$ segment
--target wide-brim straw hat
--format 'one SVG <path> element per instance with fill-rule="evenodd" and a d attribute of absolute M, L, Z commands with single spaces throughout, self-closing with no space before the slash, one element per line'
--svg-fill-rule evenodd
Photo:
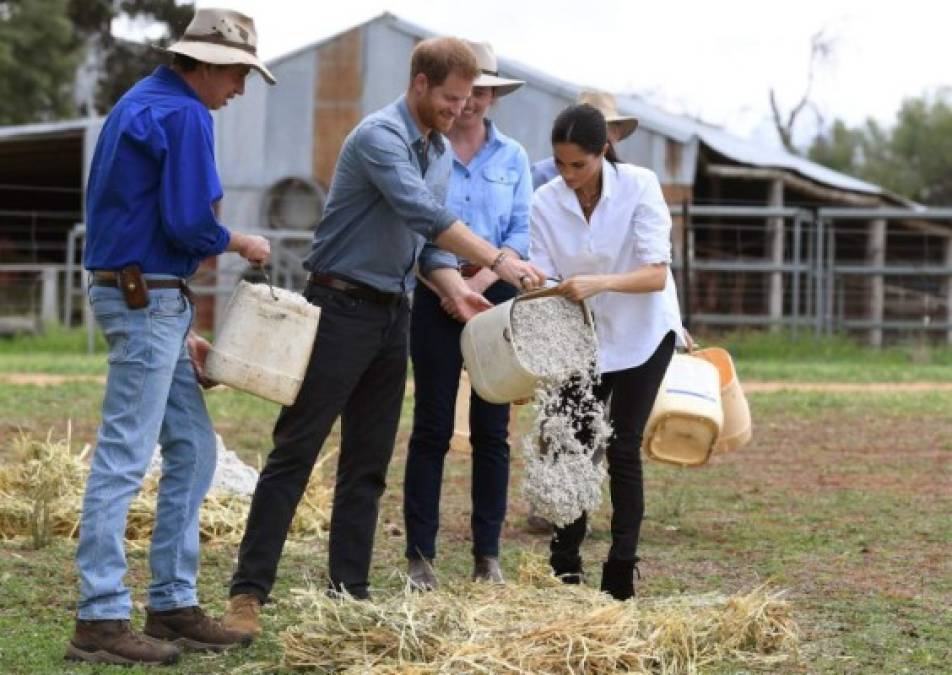
<path fill-rule="evenodd" d="M 613 94 L 607 92 L 588 90 L 584 90 L 578 94 L 577 103 L 590 105 L 598 109 L 603 114 L 608 124 L 616 124 L 620 129 L 619 140 L 625 139 L 635 131 L 639 123 L 637 117 L 619 115 L 616 100 Z"/>
<path fill-rule="evenodd" d="M 504 96 L 516 90 L 525 84 L 524 81 L 498 77 L 498 63 L 492 46 L 486 42 L 479 43 L 466 41 L 476 56 L 481 72 L 477 79 L 473 83 L 473 87 L 490 87 L 494 89 L 497 97 Z"/>
<path fill-rule="evenodd" d="M 267 82 L 272 85 L 276 83 L 276 78 L 257 57 L 257 36 L 253 20 L 249 17 L 233 10 L 214 8 L 199 8 L 181 38 L 163 51 L 181 54 L 205 63 L 220 65 L 229 65 L 240 64 L 249 66 L 260 72 Z"/>

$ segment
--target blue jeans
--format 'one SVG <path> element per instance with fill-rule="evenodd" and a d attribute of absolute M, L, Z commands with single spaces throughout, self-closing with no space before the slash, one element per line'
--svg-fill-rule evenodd
<path fill-rule="evenodd" d="M 462 364 L 460 337 L 463 325 L 443 311 L 436 295 L 420 283 L 415 290 L 411 327 L 411 356 L 414 370 L 415 398 L 413 428 L 408 447 L 404 484 L 404 514 L 407 537 L 407 558 L 435 558 L 439 519 L 439 507 L 445 458 L 454 431 L 455 407 Z M 510 449 L 508 442 L 509 406 L 488 403 L 473 392 L 470 404 L 470 439 L 473 451 L 471 485 L 473 554 L 477 556 L 498 556 L 500 535 L 506 512 Z M 486 290 L 485 297 L 497 305 L 515 296 L 515 288 L 503 282 L 498 282 Z"/>
<path fill-rule="evenodd" d="M 131 502 L 138 492 L 158 441 L 162 446 L 162 469 L 149 559 L 152 579 L 148 592 L 150 608 L 159 611 L 197 605 L 196 581 L 199 559 L 199 509 L 213 477 L 216 461 L 216 445 L 213 429 L 187 354 L 185 340 L 194 310 L 178 289 L 149 290 L 150 306 L 137 310 L 128 309 L 118 288 L 92 286 L 89 294 L 94 315 L 109 344 L 109 367 L 97 444 L 86 486 L 76 560 L 80 581 L 79 620 L 129 619 L 131 611 L 130 592 L 123 582 L 127 568 L 124 546 L 127 513 Z"/>

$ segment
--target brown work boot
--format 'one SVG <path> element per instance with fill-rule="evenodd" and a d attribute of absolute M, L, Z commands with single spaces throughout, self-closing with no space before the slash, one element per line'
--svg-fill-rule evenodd
<path fill-rule="evenodd" d="M 158 639 L 176 643 L 186 649 L 200 651 L 221 651 L 237 645 L 246 646 L 252 642 L 252 634 L 227 629 L 219 622 L 211 618 L 198 606 L 158 612 L 147 608 L 147 618 L 144 629 L 144 634 Z"/>
<path fill-rule="evenodd" d="M 151 639 L 132 630 L 129 620 L 76 620 L 74 634 L 69 643 L 65 657 L 68 660 L 96 663 L 126 665 L 174 665 L 179 659 L 181 652 L 178 646 Z"/>
<path fill-rule="evenodd" d="M 498 558 L 491 556 L 476 556 L 474 559 L 474 565 L 472 577 L 472 581 L 477 581 L 500 584 L 506 584 L 501 570 Z"/>
<path fill-rule="evenodd" d="M 222 620 L 222 624 L 226 629 L 255 636 L 259 635 L 262 631 L 260 620 L 260 614 L 262 603 L 254 594 L 236 594 L 229 599 L 229 603 Z"/>

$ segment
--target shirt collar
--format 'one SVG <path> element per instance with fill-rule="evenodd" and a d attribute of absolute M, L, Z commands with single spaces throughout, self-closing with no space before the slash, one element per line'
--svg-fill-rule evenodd
<path fill-rule="evenodd" d="M 423 135 L 410 111 L 404 94 L 397 99 L 396 106 L 407 132 L 409 143 L 413 145 L 423 142 Z M 435 129 L 430 131 L 428 138 L 430 144 L 440 155 L 445 151 L 444 137 Z"/>
<path fill-rule="evenodd" d="M 602 164 L 602 190 L 599 202 L 610 200 L 614 192 L 618 180 L 617 173 L 617 168 L 610 162 L 603 157 Z M 558 187 L 558 197 L 560 202 L 566 209 L 581 214 L 581 209 L 574 191 L 565 184 L 564 180 L 560 180 Z"/>
<path fill-rule="evenodd" d="M 152 75 L 158 80 L 178 90 L 183 94 L 191 97 L 200 102 L 202 101 L 192 87 L 176 72 L 167 66 L 161 64 L 153 71 Z"/>

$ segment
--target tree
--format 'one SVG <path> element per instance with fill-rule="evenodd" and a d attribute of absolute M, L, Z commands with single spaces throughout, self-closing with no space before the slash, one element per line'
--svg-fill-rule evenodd
<path fill-rule="evenodd" d="M 71 87 L 79 56 L 72 28 L 66 14 L 68 0 L 0 0 L 0 124 L 14 124 L 57 119 L 70 116 L 73 110 Z"/>
<path fill-rule="evenodd" d="M 809 148 L 808 155 L 811 160 L 870 181 L 917 201 L 928 204 L 952 204 L 952 89 L 941 89 L 934 93 L 907 99 L 901 104 L 894 127 L 886 129 L 871 119 L 853 129 L 837 119 L 827 131 L 817 136 Z"/>
<path fill-rule="evenodd" d="M 836 37 L 828 33 L 825 28 L 811 35 L 811 45 L 806 87 L 797 104 L 787 114 L 781 113 L 774 87 L 769 88 L 769 101 L 775 128 L 784 147 L 793 154 L 800 154 L 793 141 L 794 127 L 799 116 L 806 109 L 812 109 L 817 118 L 818 125 L 822 125 L 822 117 L 817 107 L 811 100 L 812 89 L 818 68 L 830 59 L 835 51 Z"/>
<path fill-rule="evenodd" d="M 175 0 L 69 0 L 69 14 L 78 38 L 83 41 L 92 52 L 100 70 L 95 97 L 95 112 L 104 113 L 137 81 L 151 72 L 156 63 L 156 53 L 152 47 L 165 47 L 183 32 L 194 12 L 192 4 L 177 4 Z M 111 32 L 112 21 L 120 16 L 134 20 L 143 18 L 164 30 L 157 40 L 147 44 L 117 39 Z"/>

